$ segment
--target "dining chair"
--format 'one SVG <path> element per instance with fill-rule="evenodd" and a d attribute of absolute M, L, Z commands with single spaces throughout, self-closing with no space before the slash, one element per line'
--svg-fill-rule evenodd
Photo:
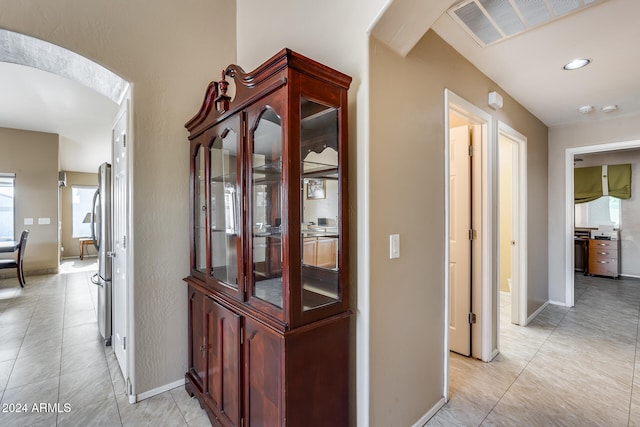
<path fill-rule="evenodd" d="M 26 248 L 27 238 L 29 234 L 29 230 L 24 230 L 21 235 L 20 240 L 18 247 L 18 251 L 16 259 L 0 259 L 0 269 L 13 268 L 17 268 L 17 274 L 21 287 L 24 287 L 25 282 L 23 270 L 23 263 L 24 255 Z"/>

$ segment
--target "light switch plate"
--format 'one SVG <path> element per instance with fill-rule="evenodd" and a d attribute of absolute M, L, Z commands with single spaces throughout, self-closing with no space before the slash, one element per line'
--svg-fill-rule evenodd
<path fill-rule="evenodd" d="M 33 225 L 34 221 L 33 223 L 33 218 L 24 218 L 24 225 Z"/>
<path fill-rule="evenodd" d="M 49 225 L 50 223 L 50 218 L 38 218 L 38 224 L 41 225 Z"/>
<path fill-rule="evenodd" d="M 394 235 L 390 235 L 390 259 L 400 258 L 400 238 L 399 234 L 392 234 Z"/>

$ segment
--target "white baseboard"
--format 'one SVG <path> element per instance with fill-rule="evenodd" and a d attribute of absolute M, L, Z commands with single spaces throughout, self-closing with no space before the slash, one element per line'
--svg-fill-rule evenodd
<path fill-rule="evenodd" d="M 640 275 L 629 274 L 625 273 L 621 273 L 622 278 L 623 277 L 636 278 L 640 278 Z"/>
<path fill-rule="evenodd" d="M 528 324 L 541 312 L 550 304 L 550 301 L 546 301 L 546 302 L 542 304 L 542 306 L 537 309 L 532 315 L 528 317 L 527 321 L 527 325 Z"/>
<path fill-rule="evenodd" d="M 436 414 L 439 409 L 443 407 L 446 402 L 445 398 L 443 397 L 426 413 L 412 426 L 415 427 L 421 427 L 425 426 L 428 421 Z"/>
<path fill-rule="evenodd" d="M 489 362 L 496 358 L 499 353 L 500 355 L 500 351 L 498 349 L 494 349 L 491 354 L 490 360 Z"/>
<path fill-rule="evenodd" d="M 129 403 L 136 403 L 160 394 L 170 390 L 185 385 L 185 378 L 153 389 L 136 395 L 129 395 Z"/>
<path fill-rule="evenodd" d="M 554 305 L 566 307 L 566 304 L 563 302 L 551 300 L 547 303 Z"/>

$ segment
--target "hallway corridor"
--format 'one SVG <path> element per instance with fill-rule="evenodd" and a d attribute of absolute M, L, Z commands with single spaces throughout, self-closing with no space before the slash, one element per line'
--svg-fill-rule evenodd
<path fill-rule="evenodd" d="M 501 313 L 500 354 L 490 364 L 450 353 L 450 401 L 428 422 L 427 426 L 608 426 L 640 426 L 640 345 L 638 333 L 640 318 L 640 279 L 624 279 L 617 280 L 575 275 L 575 307 L 571 308 L 549 305 L 525 328 L 510 324 L 508 294 L 502 296 Z"/>

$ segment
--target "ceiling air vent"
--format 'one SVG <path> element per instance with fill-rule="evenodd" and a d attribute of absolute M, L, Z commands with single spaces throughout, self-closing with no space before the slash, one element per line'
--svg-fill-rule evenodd
<path fill-rule="evenodd" d="M 607 0 L 465 0 L 448 9 L 447 13 L 467 31 L 482 47 L 487 46 L 532 29 L 542 24 L 547 23 L 595 4 L 601 3 Z"/>

